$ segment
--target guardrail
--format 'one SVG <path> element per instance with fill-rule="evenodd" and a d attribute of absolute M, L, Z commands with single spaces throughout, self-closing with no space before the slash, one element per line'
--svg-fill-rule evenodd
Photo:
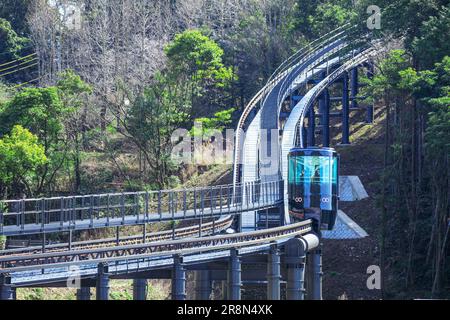
<path fill-rule="evenodd" d="M 227 235 L 214 236 L 185 240 L 179 240 L 106 248 L 49 253 L 21 256 L 22 255 L 0 257 L 0 273 L 9 273 L 41 269 L 67 267 L 71 266 L 91 264 L 103 262 L 114 262 L 127 261 L 131 259 L 138 260 L 146 259 L 154 257 L 166 257 L 172 255 L 183 255 L 204 253 L 229 249 L 246 247 L 267 244 L 287 238 L 291 238 L 312 232 L 312 223 L 310 219 L 302 222 L 265 230 Z"/>
<path fill-rule="evenodd" d="M 199 225 L 197 225 L 169 230 L 161 231 L 143 235 L 136 235 L 123 237 L 119 239 L 113 238 L 83 241 L 79 241 L 71 243 L 67 243 L 49 244 L 45 246 L 45 253 L 58 252 L 73 250 L 82 250 L 135 244 L 169 240 L 182 239 L 199 236 L 215 235 L 231 227 L 233 220 L 232 215 Z M 20 248 L 10 249 L 0 251 L 0 256 L 33 254 L 44 253 L 42 244 Z"/>
<path fill-rule="evenodd" d="M 237 214 L 241 212 L 273 206 L 282 200 L 282 180 L 272 182 L 252 182 L 240 184 L 178 190 L 169 190 L 104 194 L 34 199 L 8 200 L 0 202 L 0 235 L 14 235 L 64 231 L 141 224 L 160 221 L 168 221 L 188 219 L 198 219 L 211 218 L 229 214 Z M 245 198 L 244 192 L 253 195 Z"/>

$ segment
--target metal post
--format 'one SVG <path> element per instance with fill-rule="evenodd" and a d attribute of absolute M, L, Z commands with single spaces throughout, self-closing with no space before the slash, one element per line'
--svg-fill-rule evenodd
<path fill-rule="evenodd" d="M 221 281 L 222 287 L 222 299 L 224 300 L 228 300 L 228 285 L 227 281 Z"/>
<path fill-rule="evenodd" d="M 304 300 L 304 287 L 305 265 L 305 248 L 303 242 L 299 239 L 292 239 L 285 248 L 286 252 L 286 256 L 285 260 L 287 271 L 287 281 L 286 296 L 287 300 Z"/>
<path fill-rule="evenodd" d="M 307 128 L 303 127 L 302 126 L 301 132 L 303 141 L 303 145 L 302 147 L 304 148 L 308 147 L 308 133 Z"/>
<path fill-rule="evenodd" d="M 313 103 L 310 107 L 308 114 L 308 136 L 307 134 L 308 142 L 308 146 L 314 146 L 315 144 L 315 116 L 314 105 Z"/>
<path fill-rule="evenodd" d="M 0 300 L 14 300 L 14 291 L 11 285 L 11 278 L 9 274 L 0 274 Z"/>
<path fill-rule="evenodd" d="M 330 143 L 330 125 L 329 121 L 330 115 L 330 98 L 328 89 L 323 90 L 323 100 L 320 100 L 319 103 L 322 101 L 322 110 L 320 111 L 322 115 L 321 126 L 322 124 L 322 141 L 323 147 L 329 147 Z"/>
<path fill-rule="evenodd" d="M 311 299 L 314 300 L 322 300 L 322 280 L 323 276 L 322 267 L 322 254 L 320 246 L 318 249 L 314 250 L 311 254 L 312 261 L 311 261 L 313 265 L 312 268 L 313 273 L 312 274 L 312 279 L 311 286 L 312 284 L 311 293 Z"/>
<path fill-rule="evenodd" d="M 79 289 L 77 289 L 77 293 L 76 294 L 77 300 L 81 300 L 85 301 L 86 300 L 90 300 L 91 298 L 91 292 L 90 287 L 82 287 Z"/>
<path fill-rule="evenodd" d="M 103 262 L 98 264 L 98 271 L 96 289 L 96 300 L 108 300 L 109 296 L 109 291 L 110 287 L 109 280 L 109 268 L 107 263 Z"/>
<path fill-rule="evenodd" d="M 267 300 L 280 300 L 280 285 L 281 277 L 280 256 L 279 251 L 276 244 L 272 244 L 270 250 L 268 257 L 268 263 L 267 268 L 268 266 L 267 283 Z"/>
<path fill-rule="evenodd" d="M 195 300 L 209 300 L 212 290 L 212 283 L 210 275 L 210 272 L 206 270 L 201 270 L 203 271 L 196 271 L 195 274 Z"/>
<path fill-rule="evenodd" d="M 148 289 L 148 284 L 147 279 L 134 279 L 133 282 L 133 299 L 135 300 L 142 301 L 146 300 Z"/>
<path fill-rule="evenodd" d="M 368 124 L 372 124 L 374 119 L 374 109 L 373 105 L 368 105 L 367 108 L 366 123 Z M 374 67 L 373 63 L 369 62 L 368 64 L 368 68 L 367 75 L 368 79 L 372 79 L 374 75 Z"/>
<path fill-rule="evenodd" d="M 241 300 L 241 284 L 242 286 L 241 277 L 241 263 L 238 250 L 236 249 L 230 249 L 230 255 L 228 275 L 228 300 Z"/>
<path fill-rule="evenodd" d="M 172 300 L 186 300 L 186 278 L 185 269 L 183 265 L 183 258 L 178 255 L 174 255 L 173 260 L 174 261 L 172 275 Z"/>
<path fill-rule="evenodd" d="M 351 97 L 352 99 L 351 104 L 351 108 L 354 109 L 358 108 L 358 102 L 357 97 L 359 92 L 358 73 L 358 67 L 356 67 L 351 70 Z"/>
<path fill-rule="evenodd" d="M 72 230 L 69 230 L 69 243 L 68 248 L 69 246 L 69 251 L 73 250 L 72 249 L 72 243 L 73 237 L 72 232 L 73 234 Z"/>
<path fill-rule="evenodd" d="M 350 143 L 349 138 L 349 91 L 348 84 L 349 80 L 348 73 L 344 72 L 343 76 L 343 80 L 342 105 L 342 144 L 348 144 Z"/>

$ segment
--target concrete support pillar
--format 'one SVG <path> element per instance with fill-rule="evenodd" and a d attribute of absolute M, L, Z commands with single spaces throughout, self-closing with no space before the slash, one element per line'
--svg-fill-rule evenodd
<path fill-rule="evenodd" d="M 76 294 L 77 300 L 90 300 L 91 298 L 91 291 L 90 287 L 82 287 L 78 289 Z"/>
<path fill-rule="evenodd" d="M 172 300 L 186 300 L 186 272 L 183 263 L 183 258 L 176 254 L 173 258 L 174 261 L 172 273 Z"/>
<path fill-rule="evenodd" d="M 109 267 L 107 263 L 99 263 L 98 266 L 98 271 L 96 289 L 96 300 L 108 300 L 109 298 L 109 291 L 110 287 L 109 278 Z"/>
<path fill-rule="evenodd" d="M 358 100 L 355 98 L 358 96 L 359 92 L 359 85 L 358 72 L 358 68 L 356 67 L 351 70 L 351 95 L 352 99 L 351 104 L 351 108 L 356 109 L 354 108 L 358 108 Z"/>
<path fill-rule="evenodd" d="M 348 73 L 344 72 L 343 76 L 343 80 L 342 105 L 342 144 L 348 144 L 350 143 L 349 138 L 349 113 L 350 109 L 349 102 L 349 91 L 348 84 L 349 80 Z"/>
<path fill-rule="evenodd" d="M 323 299 L 322 292 L 322 280 L 323 276 L 322 267 L 322 254 L 320 246 L 319 247 L 319 248 L 315 250 L 311 253 L 312 271 L 312 279 L 311 286 L 312 284 L 311 293 L 311 299 L 314 300 L 321 300 Z"/>
<path fill-rule="evenodd" d="M 212 292 L 212 283 L 210 275 L 210 271 L 204 270 L 200 271 L 196 271 L 195 274 L 195 299 L 198 300 L 209 300 Z"/>
<path fill-rule="evenodd" d="M 133 282 L 133 299 L 139 301 L 145 301 L 147 297 L 148 289 L 148 283 L 147 279 L 134 279 Z"/>
<path fill-rule="evenodd" d="M 9 274 L 0 274 L 0 300 L 14 300 L 14 290 L 11 284 L 11 278 Z"/>
<path fill-rule="evenodd" d="M 272 244 L 270 250 L 268 257 L 268 263 L 267 268 L 268 266 L 267 281 L 267 300 L 280 300 L 280 291 L 281 273 L 280 258 L 280 254 L 276 244 Z"/>
<path fill-rule="evenodd" d="M 237 249 L 230 249 L 230 255 L 228 275 L 228 300 L 241 300 L 241 288 L 242 284 L 241 279 L 241 263 L 239 255 Z"/>

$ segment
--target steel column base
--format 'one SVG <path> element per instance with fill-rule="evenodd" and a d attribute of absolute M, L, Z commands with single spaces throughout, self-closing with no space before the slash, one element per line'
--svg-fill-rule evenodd
<path fill-rule="evenodd" d="M 76 294 L 77 300 L 84 300 L 84 301 L 92 299 L 91 298 L 91 291 L 90 287 L 82 287 L 78 289 Z"/>
<path fill-rule="evenodd" d="M 241 262 L 239 256 L 238 250 L 232 249 L 230 252 L 230 256 L 228 276 L 228 300 L 241 300 L 241 288 L 242 284 L 241 279 Z"/>
<path fill-rule="evenodd" d="M 107 263 L 99 263 L 98 268 L 98 272 L 96 288 L 96 300 L 108 300 L 109 298 L 109 291 L 110 287 L 109 278 L 109 268 Z"/>
<path fill-rule="evenodd" d="M 10 275 L 0 274 L 0 300 L 14 300 L 14 290 L 12 286 L 11 285 L 11 279 Z"/>
<path fill-rule="evenodd" d="M 148 284 L 147 279 L 134 279 L 133 282 L 133 299 L 138 301 L 142 301 L 146 300 L 148 291 Z"/>
<path fill-rule="evenodd" d="M 195 274 L 195 299 L 198 300 L 209 300 L 212 292 L 212 282 L 210 276 L 210 272 L 208 271 L 196 271 Z"/>
<path fill-rule="evenodd" d="M 271 246 L 270 252 L 268 256 L 268 260 L 267 289 L 267 300 L 280 300 L 280 288 L 281 276 L 280 255 L 276 244 L 271 245 Z"/>
<path fill-rule="evenodd" d="M 185 269 L 183 265 L 183 258 L 177 255 L 173 257 L 174 262 L 172 274 L 172 300 L 186 300 L 186 276 Z"/>

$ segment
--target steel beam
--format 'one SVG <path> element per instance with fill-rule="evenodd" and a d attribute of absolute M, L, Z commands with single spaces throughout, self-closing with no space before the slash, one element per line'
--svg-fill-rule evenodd
<path fill-rule="evenodd" d="M 76 294 L 77 300 L 90 300 L 91 298 L 91 291 L 90 287 L 82 287 L 78 289 Z"/>
<path fill-rule="evenodd" d="M 342 143 L 343 145 L 350 144 L 349 137 L 349 131 L 350 133 L 349 124 L 349 111 L 350 113 L 349 107 L 350 109 L 349 102 L 349 89 L 348 87 L 349 77 L 347 72 L 344 72 L 342 82 L 343 82 L 342 103 Z"/>
<path fill-rule="evenodd" d="M 231 249 L 230 252 L 229 268 L 228 275 L 228 300 L 241 300 L 241 288 L 242 284 L 241 279 L 241 261 L 239 255 L 238 249 Z"/>
<path fill-rule="evenodd" d="M 351 98 L 352 96 L 351 103 L 351 108 L 354 109 L 358 108 L 358 100 L 355 98 L 358 96 L 359 92 L 359 86 L 358 67 L 356 67 L 351 70 Z"/>
<path fill-rule="evenodd" d="M 109 278 L 110 276 L 109 271 L 109 267 L 107 263 L 99 263 L 98 266 L 98 271 L 96 289 L 96 300 L 108 300 L 109 298 L 109 291 L 110 287 Z"/>
<path fill-rule="evenodd" d="M 134 278 L 136 279 L 133 279 L 133 299 L 138 301 L 142 301 L 146 300 L 148 291 L 148 283 L 147 279 L 138 278 Z"/>
<path fill-rule="evenodd" d="M 186 300 L 186 274 L 185 269 L 183 263 L 183 258 L 178 255 L 174 255 L 173 259 L 172 282 L 172 300 Z"/>
<path fill-rule="evenodd" d="M 281 271 L 280 254 L 276 244 L 272 244 L 270 250 L 268 257 L 267 269 L 267 300 L 280 300 L 280 293 Z"/>
<path fill-rule="evenodd" d="M 211 278 L 210 271 L 206 270 L 201 270 L 203 271 L 196 271 L 195 274 L 195 299 L 198 300 L 209 300 L 212 292 L 212 283 Z"/>
<path fill-rule="evenodd" d="M 14 300 L 14 290 L 11 284 L 11 278 L 9 274 L 0 274 L 0 300 Z"/>

